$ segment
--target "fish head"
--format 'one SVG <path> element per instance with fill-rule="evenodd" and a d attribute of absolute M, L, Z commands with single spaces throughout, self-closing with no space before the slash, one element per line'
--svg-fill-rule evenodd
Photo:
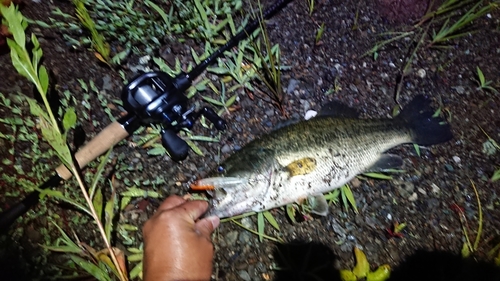
<path fill-rule="evenodd" d="M 269 176 L 262 174 L 253 174 L 249 173 L 245 176 L 235 177 L 215 177 L 200 179 L 191 186 L 192 189 L 206 189 L 210 197 L 210 209 L 207 215 L 214 215 L 221 218 L 225 217 L 229 217 L 261 209 L 262 208 L 263 200 L 266 196 L 271 185 L 271 180 Z"/>
<path fill-rule="evenodd" d="M 254 147 L 250 145 L 228 158 L 211 177 L 198 180 L 190 188 L 194 190 L 206 190 L 210 197 L 211 206 L 208 215 L 215 215 L 219 217 L 230 217 L 236 215 L 254 211 L 262 210 L 265 199 L 269 197 L 271 186 L 275 179 L 277 170 L 279 170 L 279 165 L 274 156 L 274 152 L 260 147 Z"/>

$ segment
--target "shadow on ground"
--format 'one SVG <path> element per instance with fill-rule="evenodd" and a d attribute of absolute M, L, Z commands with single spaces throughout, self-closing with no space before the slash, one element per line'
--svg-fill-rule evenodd
<path fill-rule="evenodd" d="M 496 281 L 500 280 L 500 268 L 491 263 L 483 262 L 478 262 L 472 259 L 464 259 L 460 256 L 445 252 L 432 252 L 420 250 L 413 255 L 409 257 L 398 267 L 392 270 L 391 277 L 386 281 L 411 281 L 415 280 L 438 281 L 471 281 L 475 280 L 488 281 Z M 312 280 L 323 281 L 334 281 L 341 280 L 339 271 L 335 269 L 335 262 L 337 258 L 328 246 L 316 242 L 308 243 L 295 241 L 291 243 L 277 245 L 273 254 L 275 258 L 277 267 L 274 281 L 308 281 Z"/>

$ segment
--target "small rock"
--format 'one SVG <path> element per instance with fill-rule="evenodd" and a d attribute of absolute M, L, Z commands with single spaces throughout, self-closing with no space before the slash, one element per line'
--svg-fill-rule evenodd
<path fill-rule="evenodd" d="M 435 184 L 433 183 L 431 184 L 432 190 L 432 192 L 434 193 L 438 193 L 440 192 L 440 188 Z"/>
<path fill-rule="evenodd" d="M 251 234 L 249 232 L 245 231 L 244 231 L 240 233 L 239 236 L 238 240 L 243 244 L 248 244 L 251 238 Z"/>
<path fill-rule="evenodd" d="M 290 79 L 289 83 L 287 87 L 286 92 L 289 94 L 293 93 L 293 92 L 298 85 L 299 83 L 299 81 L 294 79 Z"/>
<path fill-rule="evenodd" d="M 451 88 L 454 88 L 457 93 L 460 94 L 464 94 L 465 92 L 465 88 L 462 86 L 458 86 L 454 87 Z"/>
<path fill-rule="evenodd" d="M 226 241 L 228 245 L 234 245 L 236 243 L 238 236 L 238 231 L 233 231 L 229 232 L 226 236 Z"/>
<path fill-rule="evenodd" d="M 456 163 L 460 163 L 461 161 L 460 157 L 456 156 L 453 156 L 452 158 L 455 162 Z"/>
<path fill-rule="evenodd" d="M 445 164 L 445 167 L 447 171 L 451 172 L 455 171 L 454 170 L 453 166 L 449 164 Z"/>
<path fill-rule="evenodd" d="M 304 118 L 306 120 L 308 120 L 316 116 L 317 114 L 317 112 L 313 110 L 309 110 L 307 111 L 306 112 Z"/>
<path fill-rule="evenodd" d="M 106 74 L 106 75 L 103 76 L 102 81 L 102 89 L 108 91 L 114 90 L 113 89 L 113 84 L 110 76 Z"/>
<path fill-rule="evenodd" d="M 253 228 L 253 222 L 251 218 L 250 217 L 246 217 L 241 219 L 241 224 L 246 228 Z"/>
<path fill-rule="evenodd" d="M 265 111 L 265 114 L 269 117 L 270 117 L 274 116 L 275 112 L 275 110 L 273 109 L 269 109 Z"/>
<path fill-rule="evenodd" d="M 221 152 L 223 153 L 227 153 L 231 152 L 231 147 L 227 144 L 226 144 L 221 148 Z"/>
<path fill-rule="evenodd" d="M 334 219 L 333 219 L 331 223 L 332 230 L 338 235 L 341 237 L 339 238 L 345 238 L 347 236 L 346 233 L 346 232 L 342 226 L 340 226 L 338 222 Z"/>
<path fill-rule="evenodd" d="M 427 77 L 426 76 L 426 71 L 423 69 L 419 69 L 417 72 L 418 77 L 423 78 Z"/>
<path fill-rule="evenodd" d="M 417 200 L 418 198 L 418 196 L 416 192 L 415 192 L 407 199 L 412 202 Z"/>
<path fill-rule="evenodd" d="M 239 276 L 242 280 L 249 281 L 251 280 L 251 278 L 248 272 L 244 270 L 240 270 L 238 273 Z"/>

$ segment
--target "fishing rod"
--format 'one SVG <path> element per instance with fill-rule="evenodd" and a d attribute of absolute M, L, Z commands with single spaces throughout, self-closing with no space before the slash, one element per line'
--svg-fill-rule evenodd
<path fill-rule="evenodd" d="M 189 145 L 176 134 L 183 128 L 191 129 L 197 119 L 202 115 L 213 123 L 216 129 L 221 131 L 226 129 L 226 122 L 215 113 L 213 109 L 205 107 L 198 111 L 187 107 L 187 97 L 183 94 L 192 84 L 195 79 L 211 64 L 226 51 L 236 46 L 240 41 L 249 37 L 259 26 L 262 21 L 273 16 L 293 0 L 279 0 L 264 11 L 262 16 L 253 21 L 202 62 L 194 67 L 189 73 L 181 73 L 174 78 L 163 72 L 148 72 L 137 77 L 124 87 L 121 95 L 127 114 L 118 120 L 110 124 L 78 151 L 74 156 L 81 169 L 142 126 L 157 124 L 161 126 L 161 136 L 162 144 L 169 153 L 174 161 L 184 160 L 188 156 Z M 39 202 L 39 191 L 34 191 L 25 198 L 0 214 L 0 233 L 5 232 L 14 221 Z M 58 186 L 64 181 L 72 177 L 72 172 L 62 163 L 55 170 L 54 175 L 41 185 L 38 189 L 44 189 Z"/>

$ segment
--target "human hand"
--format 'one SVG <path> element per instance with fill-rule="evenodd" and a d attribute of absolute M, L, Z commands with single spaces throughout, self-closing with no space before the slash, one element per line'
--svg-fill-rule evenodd
<path fill-rule="evenodd" d="M 213 245 L 211 241 L 211 234 L 220 222 L 218 217 L 210 217 L 199 219 L 206 211 L 208 207 L 208 203 L 204 201 L 187 201 L 180 197 L 175 195 L 167 198 L 160 206 L 157 211 L 145 224 L 143 228 L 144 246 L 143 269 L 143 276 L 145 281 L 170 280 L 209 280 L 212 272 L 213 250 Z"/>

